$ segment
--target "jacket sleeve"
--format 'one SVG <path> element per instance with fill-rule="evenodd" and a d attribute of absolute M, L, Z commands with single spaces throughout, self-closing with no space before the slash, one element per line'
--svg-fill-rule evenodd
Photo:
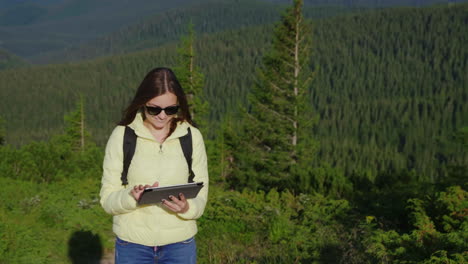
<path fill-rule="evenodd" d="M 204 182 L 204 187 L 200 191 L 196 198 L 192 199 L 188 199 L 189 209 L 186 213 L 178 214 L 182 219 L 192 220 L 197 219 L 202 216 L 207 202 L 208 194 L 209 182 L 208 171 L 207 158 L 205 146 L 202 135 L 198 129 L 192 127 L 193 150 L 192 159 L 192 169 L 195 175 L 194 180 L 196 182 Z"/>
<path fill-rule="evenodd" d="M 100 194 L 100 202 L 105 211 L 110 214 L 115 215 L 127 213 L 131 212 L 137 208 L 137 203 L 131 194 L 131 186 L 123 187 L 120 179 L 123 168 L 123 138 L 125 127 L 121 126 L 117 126 L 113 131 L 107 143 L 103 165 L 103 173 Z"/>

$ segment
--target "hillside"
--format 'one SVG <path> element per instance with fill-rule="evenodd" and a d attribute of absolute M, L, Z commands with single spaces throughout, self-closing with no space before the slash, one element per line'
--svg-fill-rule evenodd
<path fill-rule="evenodd" d="M 226 30 L 235 29 L 251 26 L 270 24 L 275 22 L 283 9 L 290 1 L 235 0 L 237 1 L 205 1 L 154 14 L 138 23 L 126 26 L 116 31 L 79 45 L 74 45 L 62 50 L 55 50 L 37 55 L 30 58 L 34 63 L 56 63 L 96 58 L 102 56 L 128 53 L 153 48 L 165 43 L 179 39 L 187 30 L 187 24 L 191 22 L 195 24 L 195 30 L 200 34 L 221 32 Z M 379 1 L 357 1 L 352 2 L 339 0 L 335 1 L 323 1 L 311 0 L 306 2 L 307 6 L 304 10 L 306 17 L 313 19 L 333 16 L 345 13 L 351 13 L 364 12 L 374 8 L 386 7 L 396 5 L 400 6 L 409 5 L 428 5 L 441 3 L 441 0 L 425 1 L 416 1 L 412 2 L 395 0 L 383 3 Z"/>
<path fill-rule="evenodd" d="M 391 9 L 364 16 L 351 16 L 323 21 L 320 27 L 334 30 L 318 30 L 316 38 L 317 45 L 316 56 L 317 78 L 313 90 L 313 100 L 321 120 L 316 130 L 321 144 L 321 157 L 349 173 L 366 171 L 370 175 L 374 175 L 379 171 L 396 172 L 406 169 L 420 176 L 430 176 L 433 180 L 437 175 L 444 174 L 449 164 L 459 163 L 467 164 L 467 154 L 455 143 L 454 135 L 460 128 L 468 125 L 468 74 L 468 50 L 466 29 L 468 25 L 468 3 L 459 5 L 417 9 Z"/>
<path fill-rule="evenodd" d="M 280 9 L 278 5 L 261 3 L 256 1 L 242 0 L 238 1 L 206 1 L 191 5 L 178 8 L 155 14 L 136 24 L 124 27 L 116 32 L 103 36 L 82 45 L 75 45 L 63 50 L 58 50 L 36 56 L 32 58 L 35 62 L 44 63 L 74 61 L 99 57 L 126 53 L 155 48 L 168 42 L 177 41 L 181 36 L 187 32 L 187 26 L 191 22 L 195 25 L 195 29 L 198 34 L 213 33 L 220 32 L 231 29 L 236 29 L 248 26 L 273 23 L 278 17 L 280 13 Z M 239 20 L 240 16 L 244 19 Z"/>
<path fill-rule="evenodd" d="M 12 54 L 5 50 L 0 48 L 0 70 L 16 68 L 16 67 L 20 67 L 28 65 L 29 64 L 22 59 L 17 56 Z"/>
<path fill-rule="evenodd" d="M 117 30 L 122 27 L 138 22 L 148 16 L 174 8 L 182 6 L 189 6 L 194 0 L 178 0 L 166 2 L 147 0 L 140 0 L 136 5 L 134 1 L 124 0 L 102 0 L 98 1 L 78 0 L 33 1 L 29 0 L 13 2 L 8 0 L 0 2 L 0 26 L 1 46 L 13 53 L 28 60 L 33 56 L 54 50 L 58 50 L 63 48 L 92 40 L 100 36 Z"/>
<path fill-rule="evenodd" d="M 307 5 L 337 5 L 351 7 L 355 7 L 359 6 L 364 7 L 373 7 L 371 8 L 380 7 L 403 7 L 407 6 L 418 7 L 437 4 L 444 4 L 451 3 L 466 2 L 466 0 L 387 0 L 383 1 L 379 0 L 306 0 L 303 2 Z M 290 0 L 262 0 L 264 1 L 278 3 L 290 3 Z"/>
<path fill-rule="evenodd" d="M 156 14 L 139 23 L 125 27 L 117 31 L 81 45 L 75 45 L 63 50 L 58 50 L 38 55 L 31 58 L 35 63 L 56 63 L 94 58 L 104 56 L 128 53 L 156 47 L 165 43 L 177 40 L 187 32 L 187 26 L 191 21 L 194 25 L 196 32 L 201 35 L 238 29 L 253 26 L 274 24 L 277 20 L 285 6 L 283 5 L 265 3 L 260 1 L 242 0 L 234 1 L 208 1 Z M 327 17 L 350 12 L 359 12 L 367 9 L 357 8 L 347 8 L 335 6 L 327 7 L 310 7 L 305 9 L 306 17 L 313 18 Z"/>
<path fill-rule="evenodd" d="M 468 18 L 468 4 L 450 7 L 444 6 L 418 9 L 404 8 L 314 20 L 314 53 L 312 59 L 316 77 L 311 89 L 313 94 L 311 100 L 316 112 L 310 115 L 319 115 L 320 119 L 315 132 L 320 143 L 319 159 L 350 173 L 366 172 L 371 176 L 387 171 L 413 170 L 423 177 L 436 177 L 445 171 L 448 165 L 454 162 L 467 163 L 466 155 L 452 140 L 453 134 L 468 123 L 467 96 L 467 70 L 468 52 L 466 31 Z M 84 94 L 89 128 L 96 140 L 102 145 L 145 72 L 153 67 L 161 65 L 174 66 L 177 44 L 173 42 L 153 49 L 127 55 L 114 56 L 80 63 L 46 66 L 0 72 L 0 98 L 9 98 L 0 104 L 0 111 L 7 124 L 7 143 L 18 144 L 45 138 L 61 130 L 63 114 L 73 108 L 79 94 Z M 206 35 L 198 38 L 196 45 L 200 66 L 206 77 L 205 93 L 211 106 L 211 124 L 215 125 L 228 112 L 235 112 L 239 105 L 243 105 L 254 78 L 254 71 L 267 47 L 272 27 L 267 25 Z"/>
<path fill-rule="evenodd" d="M 12 53 L 34 63 L 47 63 L 57 61 L 70 51 L 75 54 L 72 58 L 94 58 L 93 54 L 104 55 L 112 54 L 116 51 L 113 45 L 109 54 L 109 40 L 121 48 L 118 41 L 119 35 L 123 34 L 132 38 L 131 32 L 135 26 L 159 21 L 169 15 L 165 13 L 175 11 L 185 13 L 192 8 L 199 12 L 202 7 L 217 17 L 224 12 L 216 13 L 217 5 L 233 5 L 237 9 L 242 9 L 251 4 L 261 18 L 264 12 L 271 13 L 270 7 L 277 8 L 289 4 L 290 0 L 258 0 L 254 1 L 236 0 L 180 0 L 165 2 L 146 0 L 137 1 L 119 0 L 112 1 L 108 0 L 95 1 L 85 0 L 46 0 L 42 1 L 28 0 L 0 0 L 0 36 L 2 36 L 0 46 Z M 447 3 L 447 0 L 392 0 L 388 1 L 370 0 L 335 0 L 331 1 L 317 0 L 305 0 L 306 7 L 310 10 L 314 10 L 321 6 L 326 9 L 335 8 L 342 11 L 395 6 L 420 6 Z M 153 45 L 158 45 L 170 39 L 177 39 L 181 32 L 180 25 L 169 24 L 175 30 L 169 30 L 170 35 L 158 39 Z M 250 19 L 240 15 L 236 21 L 241 26 L 252 25 Z M 133 48 L 144 47 L 151 47 L 150 43 L 141 43 L 137 36 L 136 44 L 132 44 Z M 81 52 L 86 50 L 85 56 L 76 56 L 77 50 Z M 205 23 L 210 27 L 215 26 L 222 20 L 218 20 L 213 24 Z M 450 0 L 449 3 L 460 2 L 466 2 L 466 0 Z M 196 30 L 203 30 L 202 23 L 196 23 L 200 27 Z M 183 17 L 182 20 L 185 25 L 188 17 Z M 197 21 L 198 15 L 191 18 Z M 53 56 L 53 60 L 48 60 L 49 56 Z M 319 10 L 311 13 L 318 13 L 323 12 Z M 207 22 L 213 21 L 208 17 Z M 221 27 L 226 23 L 220 23 Z"/>

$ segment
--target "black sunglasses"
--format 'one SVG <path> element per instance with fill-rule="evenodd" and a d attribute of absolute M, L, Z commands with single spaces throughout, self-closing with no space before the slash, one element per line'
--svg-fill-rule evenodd
<path fill-rule="evenodd" d="M 165 108 L 162 108 L 158 106 L 154 107 L 150 106 L 145 106 L 146 110 L 150 115 L 155 115 L 153 116 L 159 115 L 164 109 L 165 114 L 168 115 L 173 115 L 177 113 L 179 108 L 178 104 L 174 106 L 169 106 Z"/>

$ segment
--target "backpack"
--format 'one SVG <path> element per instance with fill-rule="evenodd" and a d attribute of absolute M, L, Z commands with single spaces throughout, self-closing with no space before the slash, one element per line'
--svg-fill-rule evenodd
<path fill-rule="evenodd" d="M 123 166 L 123 170 L 121 176 L 122 185 L 127 185 L 128 183 L 127 176 L 129 167 L 135 151 L 137 137 L 134 130 L 126 125 L 123 141 L 123 153 L 124 157 L 123 161 L 124 165 Z M 189 168 L 189 173 L 188 182 L 193 183 L 194 173 L 192 170 L 192 137 L 190 128 L 191 127 L 187 128 L 188 134 L 184 136 L 179 138 L 180 143 L 186 160 Z"/>

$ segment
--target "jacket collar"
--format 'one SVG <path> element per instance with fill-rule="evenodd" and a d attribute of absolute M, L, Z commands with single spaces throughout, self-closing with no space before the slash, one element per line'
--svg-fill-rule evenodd
<path fill-rule="evenodd" d="M 144 125 L 143 116 L 141 112 L 138 112 L 134 120 L 128 126 L 134 130 L 137 136 L 151 140 L 155 140 L 155 139 L 152 135 L 149 129 Z M 170 140 L 170 139 L 182 137 L 188 133 L 187 129 L 190 125 L 186 122 L 179 122 L 177 125 L 175 131 L 165 140 Z"/>

